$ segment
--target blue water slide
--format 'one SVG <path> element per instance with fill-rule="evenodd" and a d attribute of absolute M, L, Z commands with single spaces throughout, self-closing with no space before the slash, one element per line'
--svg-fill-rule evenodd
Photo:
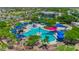
<path fill-rule="evenodd" d="M 54 26 L 58 27 L 62 27 L 66 28 L 67 27 L 62 24 L 59 23 Z"/>
<path fill-rule="evenodd" d="M 59 41 L 63 41 L 64 37 L 64 31 L 57 31 L 57 40 Z"/>
<path fill-rule="evenodd" d="M 57 34 L 60 35 L 64 35 L 64 31 L 57 31 Z"/>

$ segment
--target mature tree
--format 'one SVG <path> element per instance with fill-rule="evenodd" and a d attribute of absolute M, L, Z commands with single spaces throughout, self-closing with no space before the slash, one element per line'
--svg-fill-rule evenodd
<path fill-rule="evenodd" d="M 74 41 L 79 39 L 79 28 L 75 27 L 73 27 L 73 29 L 66 32 L 65 33 L 65 39 L 67 40 Z"/>
<path fill-rule="evenodd" d="M 0 21 L 0 28 L 3 28 L 7 26 L 6 22 L 4 21 Z"/>
<path fill-rule="evenodd" d="M 65 15 L 57 17 L 57 19 L 56 20 L 60 22 L 64 22 L 68 24 L 69 24 L 74 21 L 78 21 L 77 20 L 74 16 L 70 15 Z"/>
<path fill-rule="evenodd" d="M 32 46 L 38 41 L 40 37 L 36 35 L 32 36 L 30 36 L 28 40 L 27 45 Z"/>

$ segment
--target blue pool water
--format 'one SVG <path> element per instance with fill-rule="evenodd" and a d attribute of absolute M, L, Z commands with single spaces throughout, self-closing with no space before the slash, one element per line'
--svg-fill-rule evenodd
<path fill-rule="evenodd" d="M 52 32 L 45 30 L 41 28 L 30 28 L 32 29 L 27 32 L 26 32 L 22 34 L 26 37 L 30 36 L 35 35 L 38 33 L 42 33 L 41 34 L 40 36 L 41 40 L 43 40 L 47 37 L 45 36 L 48 36 L 48 42 L 54 41 L 55 39 L 54 35 L 53 37 L 54 32 Z"/>

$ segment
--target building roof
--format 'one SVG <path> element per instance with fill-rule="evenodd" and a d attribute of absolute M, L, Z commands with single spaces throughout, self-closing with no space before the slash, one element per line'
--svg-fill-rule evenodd
<path fill-rule="evenodd" d="M 58 14 L 58 12 L 53 12 L 43 11 L 40 13 L 47 14 Z"/>

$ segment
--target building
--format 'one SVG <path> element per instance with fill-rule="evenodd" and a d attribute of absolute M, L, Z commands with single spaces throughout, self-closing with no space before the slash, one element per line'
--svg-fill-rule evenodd
<path fill-rule="evenodd" d="M 74 26 L 79 27 L 79 22 L 72 22 L 71 24 Z"/>
<path fill-rule="evenodd" d="M 44 11 L 40 12 L 41 17 L 48 18 L 53 18 L 59 16 L 61 16 L 61 13 L 55 12 L 53 12 Z"/>

